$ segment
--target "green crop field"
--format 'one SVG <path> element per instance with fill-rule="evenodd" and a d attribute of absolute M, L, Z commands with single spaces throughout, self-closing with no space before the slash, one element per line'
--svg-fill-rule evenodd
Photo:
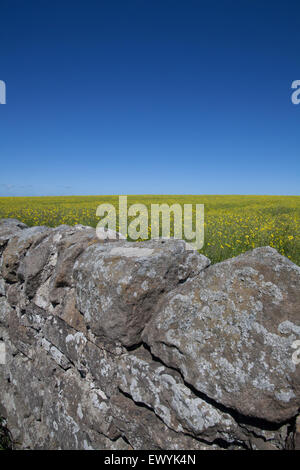
<path fill-rule="evenodd" d="M 128 206 L 134 203 L 144 203 L 150 209 L 151 203 L 184 204 L 192 203 L 204 204 L 205 216 L 205 243 L 200 252 L 209 257 L 214 263 L 234 256 L 256 247 L 269 245 L 275 248 L 281 253 L 296 263 L 300 265 L 300 196 L 157 196 L 140 195 L 136 196 L 128 196 Z M 118 207 L 118 196 L 70 196 L 66 197 L 0 197 L 0 218 L 14 217 L 30 226 L 37 225 L 57 226 L 61 224 L 73 225 L 78 223 L 95 227 L 100 219 L 96 215 L 96 209 L 99 204 L 110 203 Z M 149 236 L 151 232 L 151 226 L 149 226 Z"/>

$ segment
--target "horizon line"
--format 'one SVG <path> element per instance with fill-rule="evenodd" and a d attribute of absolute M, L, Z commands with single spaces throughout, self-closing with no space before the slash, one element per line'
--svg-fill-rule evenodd
<path fill-rule="evenodd" d="M 54 195 L 37 195 L 15 196 L 11 195 L 7 196 L 0 196 L 0 198 L 44 198 L 67 197 L 115 197 L 126 196 L 130 197 L 135 196 L 145 196 L 149 197 L 158 196 L 162 196 L 169 197 L 167 196 L 178 197 L 178 196 L 185 197 L 183 196 L 192 197 L 199 196 L 203 197 L 226 196 L 254 197 L 300 197 L 300 194 L 240 194 L 236 193 L 208 194 L 172 194 L 140 193 L 129 194 L 122 193 L 124 194 L 88 194 L 90 195 L 82 194 Z"/>

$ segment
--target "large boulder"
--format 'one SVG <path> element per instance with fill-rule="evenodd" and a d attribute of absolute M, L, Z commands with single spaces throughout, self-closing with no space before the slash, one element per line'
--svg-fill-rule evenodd
<path fill-rule="evenodd" d="M 256 249 L 240 256 L 212 266 L 164 297 L 142 335 L 143 339 L 150 347 L 153 354 L 158 357 L 167 365 L 179 370 L 185 381 L 217 404 L 220 404 L 245 416 L 253 417 L 270 422 L 281 423 L 296 415 L 300 406 L 300 369 L 292 359 L 292 344 L 300 336 L 300 268 L 269 247 Z"/>
<path fill-rule="evenodd" d="M 83 313 L 87 323 L 96 335 L 119 341 L 128 347 L 141 342 L 141 332 L 151 316 L 154 306 L 162 295 L 199 273 L 211 263 L 207 258 L 195 251 L 186 251 L 184 242 L 180 240 L 153 240 L 148 242 L 142 242 L 130 243 L 122 241 L 107 245 L 94 245 L 87 248 L 77 260 L 74 267 L 73 276 L 75 280 L 77 307 Z"/>

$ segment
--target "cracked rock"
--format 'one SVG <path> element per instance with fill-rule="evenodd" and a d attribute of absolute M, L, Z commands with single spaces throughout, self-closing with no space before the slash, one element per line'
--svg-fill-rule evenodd
<path fill-rule="evenodd" d="M 144 331 L 143 339 L 150 347 L 152 352 L 163 360 L 168 366 L 179 369 L 186 381 L 215 401 L 244 415 L 276 423 L 284 422 L 296 415 L 300 405 L 300 370 L 292 360 L 292 344 L 300 335 L 300 268 L 277 253 L 273 248 L 260 248 L 210 267 L 166 296 Z"/>
<path fill-rule="evenodd" d="M 158 302 L 162 294 L 173 289 L 181 282 L 196 275 L 210 264 L 207 258 L 195 252 L 186 251 L 184 242 L 180 240 L 154 240 L 147 242 L 130 243 L 123 241 L 103 246 L 95 245 L 88 248 L 76 261 L 73 274 L 76 284 L 76 295 L 77 307 L 83 314 L 87 323 L 96 335 L 119 341 L 126 346 L 131 346 L 140 342 L 143 329 L 151 317 L 154 305 Z"/>
<path fill-rule="evenodd" d="M 123 450 L 290 449 L 299 448 L 300 369 L 297 363 L 297 342 L 300 338 L 300 268 L 269 247 L 261 248 L 212 266 L 207 258 L 194 251 L 187 251 L 184 241 L 162 239 L 139 243 L 130 243 L 125 240 L 99 240 L 94 229 L 82 226 L 38 227 L 29 228 L 15 219 L 0 220 L 0 341 L 5 350 L 4 364 L 0 364 L 0 416 L 5 419 L 16 449 L 119 449 Z"/>

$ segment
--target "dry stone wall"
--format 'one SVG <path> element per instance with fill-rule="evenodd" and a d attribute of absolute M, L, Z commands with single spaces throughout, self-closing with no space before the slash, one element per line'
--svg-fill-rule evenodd
<path fill-rule="evenodd" d="M 29 227 L 14 219 L 1 219 L 0 224 L 0 342 L 5 344 L 5 363 L 0 365 L 0 416 L 4 417 L 13 439 L 15 448 L 35 449 L 291 449 L 300 447 L 300 367 L 295 360 L 294 342 L 300 339 L 300 268 L 269 247 L 260 248 L 215 265 L 197 252 L 185 250 L 185 242 L 177 240 L 156 240 L 139 243 L 129 243 L 124 240 L 99 241 L 93 228 L 81 226 Z"/>

